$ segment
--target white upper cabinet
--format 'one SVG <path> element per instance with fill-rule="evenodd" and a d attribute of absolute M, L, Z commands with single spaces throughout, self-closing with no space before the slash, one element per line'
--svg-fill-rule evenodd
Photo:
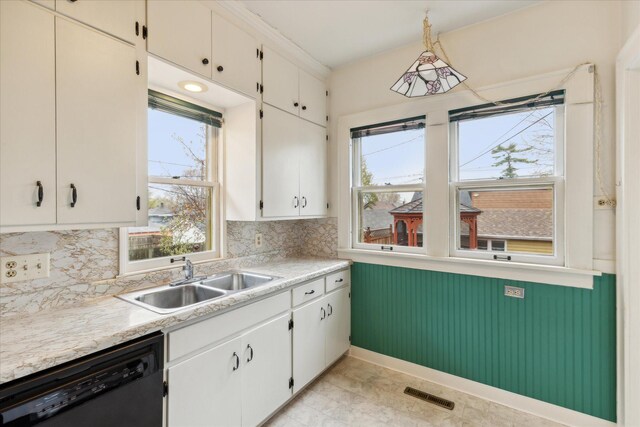
<path fill-rule="evenodd" d="M 142 76 L 136 74 L 136 51 L 132 46 L 60 18 L 56 18 L 57 118 L 57 152 L 58 224 L 108 223 L 134 223 L 136 218 L 136 128 L 138 85 Z"/>
<path fill-rule="evenodd" d="M 298 80 L 298 67 L 267 47 L 263 47 L 263 102 L 295 115 L 299 114 L 300 101 L 299 97 Z"/>
<path fill-rule="evenodd" d="M 220 16 L 213 12 L 212 17 L 212 79 L 228 87 L 239 91 L 251 96 L 257 96 L 258 90 L 260 65 L 259 52 L 259 45 L 255 38 Z"/>
<path fill-rule="evenodd" d="M 264 104 L 262 127 L 263 142 L 262 147 L 262 171 L 263 217 L 285 217 L 298 216 L 300 204 L 299 165 L 299 157 L 300 147 L 298 133 L 298 127 L 300 120 L 296 117 Z"/>
<path fill-rule="evenodd" d="M 119 38 L 127 41 L 133 43 L 136 37 L 135 29 L 136 17 L 136 4 L 141 0 L 111 0 L 107 1 L 85 0 L 56 0 L 55 6 L 56 11 L 95 28 Z"/>
<path fill-rule="evenodd" d="M 55 138 L 55 39 L 53 15 L 29 3 L 14 1 L 0 1 L 0 201 L 0 226 L 51 224 L 56 223 Z M 39 192 L 43 198 L 38 206 Z"/>
<path fill-rule="evenodd" d="M 197 0 L 149 0 L 147 4 L 147 15 L 148 31 L 147 46 L 149 52 L 160 57 L 182 66 L 198 74 L 211 78 L 212 74 L 212 26 L 211 22 L 212 16 L 211 10 Z"/>
<path fill-rule="evenodd" d="M 263 205 L 262 214 L 263 218 L 308 216 L 326 216 L 326 141 L 325 128 L 303 120 L 264 103 L 262 125 L 262 199 Z"/>
<path fill-rule="evenodd" d="M 263 102 L 274 106 L 282 110 L 299 116 L 322 126 L 326 126 L 326 90 L 324 82 L 299 69 L 298 67 L 267 47 L 264 47 L 262 68 L 263 82 Z"/>
<path fill-rule="evenodd" d="M 302 120 L 298 120 L 299 169 L 300 171 L 300 216 L 321 216 L 327 214 L 326 174 L 327 164 L 326 129 L 313 123 L 310 123 Z"/>
<path fill-rule="evenodd" d="M 327 113 L 326 106 L 326 99 L 327 94 L 324 82 L 314 77 L 302 70 L 299 70 L 299 83 L 300 105 L 300 117 L 322 126 L 326 126 Z"/>

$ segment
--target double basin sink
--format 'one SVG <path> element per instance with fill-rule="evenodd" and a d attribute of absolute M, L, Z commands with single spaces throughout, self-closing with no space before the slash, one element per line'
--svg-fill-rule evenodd
<path fill-rule="evenodd" d="M 199 278 L 177 284 L 166 285 L 161 287 L 144 290 L 121 295 L 118 297 L 124 300 L 160 314 L 167 314 L 199 304 L 211 301 L 246 289 L 258 287 L 269 283 L 278 277 L 240 271 L 230 271 L 207 277 Z"/>

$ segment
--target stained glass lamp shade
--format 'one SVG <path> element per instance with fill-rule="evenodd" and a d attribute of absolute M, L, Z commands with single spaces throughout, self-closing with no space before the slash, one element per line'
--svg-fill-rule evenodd
<path fill-rule="evenodd" d="M 390 89 L 407 97 L 416 97 L 444 93 L 466 80 L 466 76 L 462 75 L 433 53 L 429 51 L 424 51 L 412 65 Z"/>
<path fill-rule="evenodd" d="M 441 59 L 435 53 L 435 44 L 440 44 L 439 40 L 433 43 L 431 33 L 431 26 L 429 22 L 427 10 L 427 15 L 423 21 L 423 42 L 426 49 L 410 67 L 390 89 L 407 97 L 417 97 L 445 93 L 465 80 L 467 78 Z M 446 58 L 446 53 L 443 52 Z"/>

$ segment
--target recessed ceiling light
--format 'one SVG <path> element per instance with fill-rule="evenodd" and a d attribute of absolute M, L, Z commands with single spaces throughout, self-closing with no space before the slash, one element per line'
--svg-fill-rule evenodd
<path fill-rule="evenodd" d="M 183 81 L 178 83 L 178 86 L 183 89 L 187 91 L 197 93 L 205 92 L 209 89 L 208 88 L 207 86 L 201 83 L 193 81 Z"/>

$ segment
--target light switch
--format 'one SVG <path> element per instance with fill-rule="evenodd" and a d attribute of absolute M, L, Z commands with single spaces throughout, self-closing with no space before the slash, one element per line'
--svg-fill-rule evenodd
<path fill-rule="evenodd" d="M 6 283 L 15 282 L 35 279 L 49 277 L 49 273 L 50 253 L 35 254 L 14 256 L 0 258 L 0 283 Z"/>

